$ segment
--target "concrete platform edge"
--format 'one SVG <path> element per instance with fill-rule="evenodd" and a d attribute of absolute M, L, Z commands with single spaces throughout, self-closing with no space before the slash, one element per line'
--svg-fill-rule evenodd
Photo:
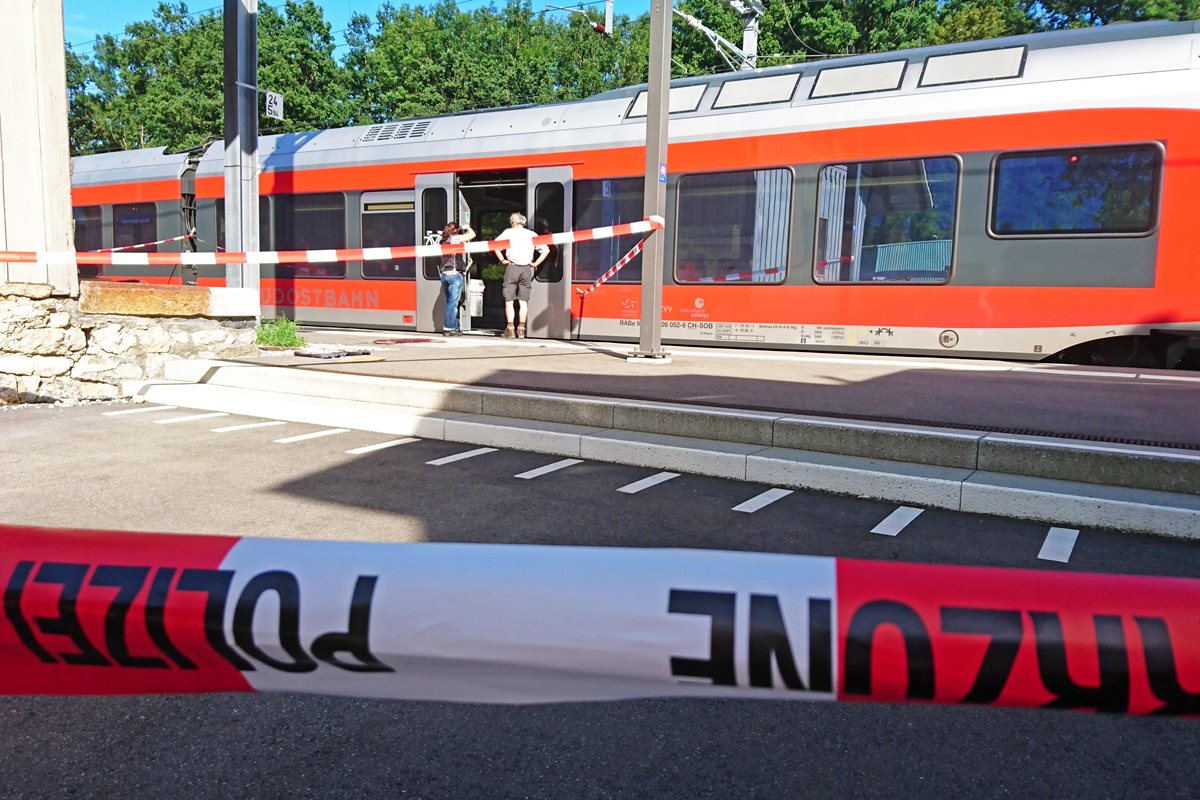
<path fill-rule="evenodd" d="M 610 430 L 542 421 L 440 411 L 351 400 L 285 395 L 255 389 L 168 381 L 130 381 L 129 394 L 149 402 L 319 425 L 480 445 L 525 449 L 536 452 L 773 485 L 886 500 L 905 504 L 1035 520 L 1061 525 L 1105 528 L 1178 537 L 1200 538 L 1200 499 L 1190 495 L 1091 484 L 839 454 L 631 431 Z"/>

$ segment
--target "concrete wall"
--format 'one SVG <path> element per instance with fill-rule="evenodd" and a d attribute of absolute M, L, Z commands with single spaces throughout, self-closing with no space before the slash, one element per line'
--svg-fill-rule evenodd
<path fill-rule="evenodd" d="M 70 170 L 62 0 L 3 0 L 0 18 L 0 250 L 73 251 L 70 199 Z M 74 266 L 0 263 L 0 283 L 47 284 L 54 296 L 77 296 L 78 278 Z"/>

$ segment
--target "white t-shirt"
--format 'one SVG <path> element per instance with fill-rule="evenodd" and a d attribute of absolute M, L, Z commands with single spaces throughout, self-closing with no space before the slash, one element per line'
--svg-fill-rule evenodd
<path fill-rule="evenodd" d="M 497 240 L 508 240 L 512 245 L 505 250 L 506 260 L 518 265 L 529 265 L 533 262 L 535 248 L 531 241 L 538 235 L 527 228 L 510 227 L 497 236 Z M 550 249 L 544 245 L 539 245 L 536 249 L 539 254 L 545 254 Z"/>

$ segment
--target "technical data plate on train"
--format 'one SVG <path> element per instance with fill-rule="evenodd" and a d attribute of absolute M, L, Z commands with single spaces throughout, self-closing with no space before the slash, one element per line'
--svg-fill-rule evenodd
<path fill-rule="evenodd" d="M 804 345 L 843 345 L 849 342 L 877 344 L 873 341 L 867 342 L 860 341 L 863 337 L 857 336 L 855 329 L 838 326 L 780 324 L 772 323 L 714 323 L 713 333 L 717 341 L 742 341 L 746 342 L 783 341 Z M 887 341 L 879 341 L 878 344 L 885 345 Z"/>

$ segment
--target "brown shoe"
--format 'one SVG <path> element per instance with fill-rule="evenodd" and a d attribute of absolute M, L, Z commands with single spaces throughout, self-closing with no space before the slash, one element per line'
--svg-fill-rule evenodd
<path fill-rule="evenodd" d="M 505 329 L 502 334 L 502 338 L 508 338 L 510 339 L 515 337 L 514 329 L 512 325 L 508 325 Z"/>
<path fill-rule="evenodd" d="M 516 338 L 521 339 L 526 339 L 526 325 L 518 325 L 516 329 Z"/>

